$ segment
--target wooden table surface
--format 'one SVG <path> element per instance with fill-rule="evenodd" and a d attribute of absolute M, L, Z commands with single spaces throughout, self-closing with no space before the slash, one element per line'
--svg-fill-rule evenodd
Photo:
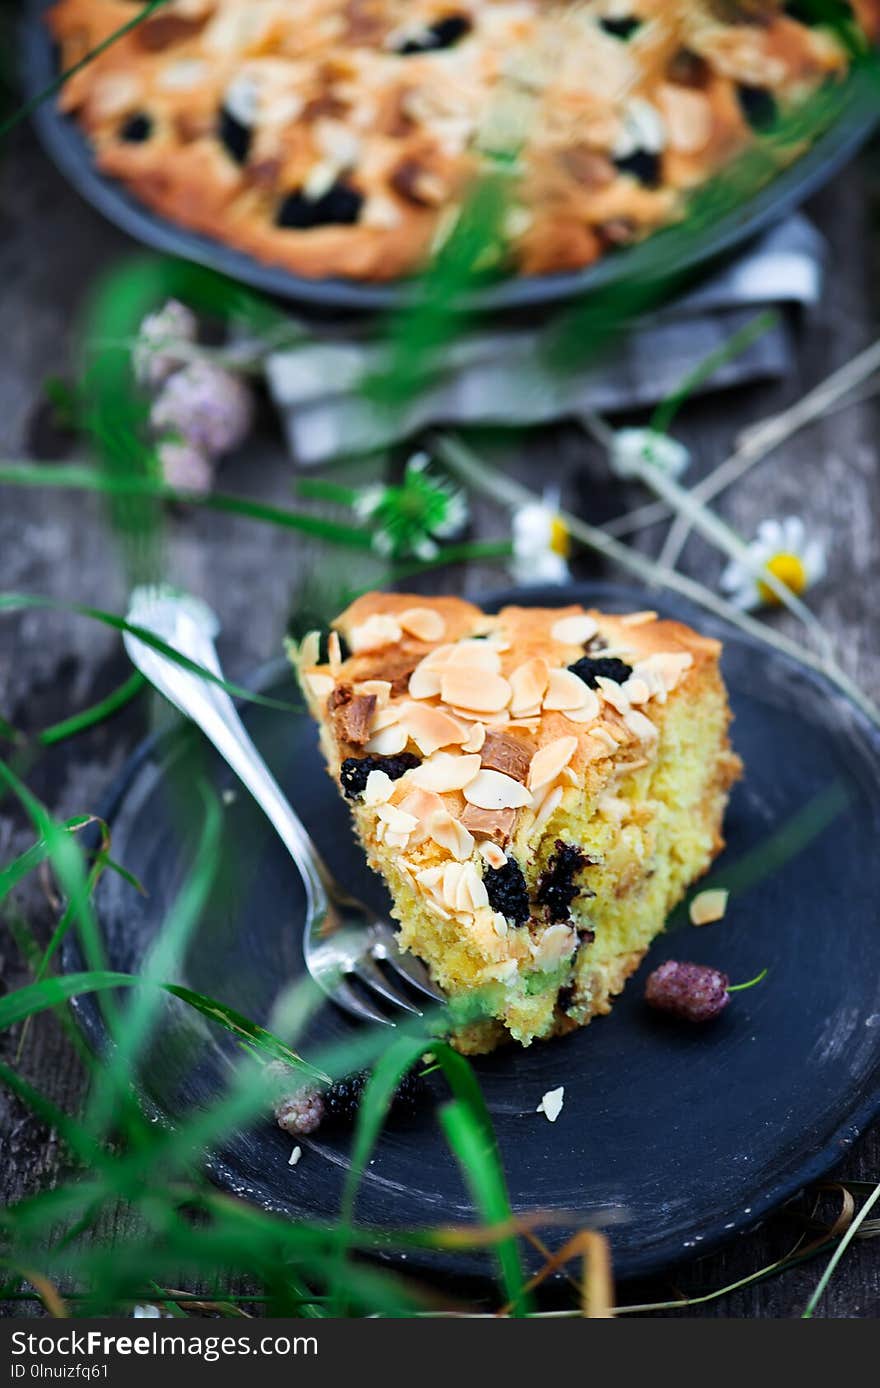
<path fill-rule="evenodd" d="M 37 421 L 45 378 L 71 373 L 78 313 L 95 278 L 134 247 L 80 200 L 39 151 L 29 131 L 21 130 L 5 145 L 0 172 L 0 458 L 19 459 L 53 451 Z M 870 400 L 824 419 L 779 449 L 721 502 L 720 510 L 746 535 L 762 517 L 796 512 L 829 543 L 829 575 L 810 601 L 835 639 L 841 663 L 876 698 L 880 692 L 880 525 L 880 414 Z M 796 368 L 787 381 L 709 397 L 688 407 L 676 432 L 695 448 L 696 471 L 702 473 L 726 456 L 739 429 L 791 402 L 878 335 L 877 255 L 872 202 L 876 149 L 867 153 L 812 204 L 810 211 L 828 239 L 831 252 L 824 298 L 797 335 Z M 240 678 L 278 651 L 292 605 L 322 557 L 314 543 L 234 517 L 199 512 L 169 518 L 169 570 L 175 581 L 204 595 L 221 615 L 225 634 L 221 652 L 231 678 Z M 87 495 L 0 488 L 0 591 L 36 592 L 122 611 L 125 597 L 121 568 L 97 499 Z M 97 624 L 56 612 L 36 612 L 0 618 L 0 712 L 22 730 L 37 729 L 90 704 L 124 679 L 128 667 L 117 636 Z M 149 702 L 142 700 L 107 723 L 39 756 L 29 777 L 32 788 L 59 817 L 93 809 L 109 781 L 147 729 Z M 683 1288 L 692 1295 L 725 1285 L 770 1262 L 792 1244 L 802 1226 L 784 1213 L 719 1253 L 677 1270 L 673 1278 L 618 1289 L 621 1302 L 655 1301 Z M 54 1182 L 63 1169 L 63 1155 L 55 1136 L 0 1090 L 0 1201 L 7 1203 Z M 509 466 L 527 480 L 540 456 L 543 479 L 557 481 L 570 508 L 581 509 L 591 489 L 604 485 L 599 453 L 573 428 L 563 426 L 513 446 Z M 823 1267 L 816 1262 L 678 1314 L 737 1317 L 798 1316 Z M 292 466 L 269 416 L 254 440 L 224 467 L 223 487 L 277 502 L 289 501 Z M 65 1108 L 77 1105 L 83 1077 L 59 1028 L 48 1016 L 30 1029 L 22 1063 L 25 1075 Z M 872 1317 L 880 1314 L 879 1244 L 866 1239 L 852 1246 L 820 1309 L 826 1317 Z M 880 1180 L 880 1128 L 876 1127 L 842 1160 L 842 1176 Z M 45 939 L 53 917 L 36 874 L 17 892 L 13 907 Z M 31 831 L 8 801 L 0 805 L 0 865 L 29 845 Z M 12 989 L 28 977 L 6 920 L 0 922 L 0 981 Z M 722 563 L 702 542 L 691 540 L 682 567 L 712 583 Z M 452 589 L 499 581 L 498 570 L 457 569 L 422 583 Z M 503 534 L 492 507 L 475 507 L 480 537 Z M 663 529 L 642 535 L 639 544 L 655 552 Z M 618 497 L 619 510 L 642 499 L 637 487 Z M 2 1035 L 0 1055 L 11 1056 L 16 1039 Z M 588 561 L 582 572 L 602 572 Z"/>

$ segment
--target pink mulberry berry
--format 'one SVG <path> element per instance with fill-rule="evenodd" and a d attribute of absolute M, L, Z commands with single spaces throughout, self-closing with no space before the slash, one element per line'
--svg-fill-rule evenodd
<path fill-rule="evenodd" d="M 173 373 L 165 382 L 152 407 L 150 418 L 153 428 L 158 432 L 174 432 L 194 447 L 210 455 L 220 455 L 237 447 L 247 434 L 252 419 L 252 399 L 249 389 L 238 376 L 208 361 L 198 360 Z"/>
<path fill-rule="evenodd" d="M 730 1001 L 728 976 L 713 967 L 687 962 L 667 961 L 652 972 L 646 981 L 645 998 L 652 1007 L 693 1022 L 702 1022 L 717 1017 Z"/>

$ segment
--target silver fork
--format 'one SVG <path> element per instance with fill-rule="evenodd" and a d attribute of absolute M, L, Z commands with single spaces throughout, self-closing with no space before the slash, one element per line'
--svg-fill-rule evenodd
<path fill-rule="evenodd" d="M 369 1001 L 377 996 L 396 1009 L 422 1016 L 421 1010 L 386 975 L 381 963 L 394 970 L 415 990 L 435 1002 L 445 1001 L 419 960 L 401 954 L 391 924 L 348 893 L 331 874 L 246 731 L 226 690 L 185 668 L 129 631 L 123 641 L 132 663 L 181 712 L 200 728 L 259 804 L 288 849 L 302 877 L 307 899 L 304 938 L 305 963 L 311 976 L 328 997 L 356 1018 L 393 1026 L 394 1022 Z M 211 609 L 199 599 L 163 586 L 144 586 L 133 590 L 127 624 L 155 635 L 174 650 L 222 679 L 222 674 L 214 642 L 220 624 Z"/>

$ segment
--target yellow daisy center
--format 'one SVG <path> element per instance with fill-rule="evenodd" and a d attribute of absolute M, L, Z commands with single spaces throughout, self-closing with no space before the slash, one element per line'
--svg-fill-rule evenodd
<path fill-rule="evenodd" d="M 794 594 L 800 596 L 808 587 L 808 576 L 802 559 L 795 554 L 786 552 L 776 553 L 764 566 L 772 574 Z M 765 603 L 779 605 L 779 598 L 764 582 L 758 584 L 761 597 Z"/>
<path fill-rule="evenodd" d="M 570 537 L 564 522 L 558 517 L 554 517 L 551 523 L 549 547 L 552 552 L 564 559 L 568 559 L 570 552 Z"/>

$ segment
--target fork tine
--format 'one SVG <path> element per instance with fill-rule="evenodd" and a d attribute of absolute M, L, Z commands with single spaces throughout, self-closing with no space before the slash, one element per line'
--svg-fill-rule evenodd
<path fill-rule="evenodd" d="M 346 981 L 341 981 L 328 994 L 332 1001 L 360 1020 L 378 1023 L 395 1028 L 396 1024 L 383 1014 L 369 1006 Z"/>
<path fill-rule="evenodd" d="M 366 954 L 359 958 L 353 967 L 352 972 L 362 982 L 390 1003 L 418 1016 L 423 1016 L 422 1010 L 407 999 L 405 995 L 388 980 L 372 955 Z"/>
<path fill-rule="evenodd" d="M 381 959 L 397 972 L 407 983 L 432 1000 L 441 1003 L 447 1002 L 445 996 L 432 981 L 426 967 L 415 957 L 404 954 L 400 949 L 390 929 L 383 929 L 372 950 L 373 956 Z"/>

